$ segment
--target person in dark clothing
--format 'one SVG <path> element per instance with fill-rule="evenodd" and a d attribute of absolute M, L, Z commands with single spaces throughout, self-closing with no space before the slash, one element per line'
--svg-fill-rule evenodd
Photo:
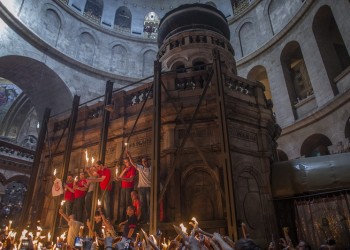
<path fill-rule="evenodd" d="M 134 241 L 136 236 L 137 216 L 136 218 L 135 212 L 135 208 L 132 206 L 128 206 L 126 210 L 126 213 L 128 218 L 127 220 L 120 223 L 119 225 L 120 227 L 124 226 L 123 232 L 122 239 L 121 241 L 117 243 L 117 248 L 120 249 L 124 249 L 125 243 L 128 241 L 126 240 L 130 240 Z"/>

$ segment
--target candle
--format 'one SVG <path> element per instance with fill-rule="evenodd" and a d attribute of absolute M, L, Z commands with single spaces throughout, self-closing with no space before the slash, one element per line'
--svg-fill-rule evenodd
<path fill-rule="evenodd" d="M 9 223 L 8 230 L 11 230 L 12 220 L 9 220 Z"/>
<path fill-rule="evenodd" d="M 75 176 L 74 181 L 77 182 L 78 180 L 78 176 Z"/>
<path fill-rule="evenodd" d="M 115 176 L 118 177 L 118 165 L 115 170 Z"/>
<path fill-rule="evenodd" d="M 84 226 L 80 226 L 79 231 L 79 236 L 82 237 L 83 236 L 83 232 Z"/>
<path fill-rule="evenodd" d="M 47 241 L 49 242 L 51 238 L 51 233 L 49 232 L 47 236 L 48 240 Z"/>
<path fill-rule="evenodd" d="M 195 217 L 194 218 L 193 216 L 191 220 L 195 222 L 195 224 L 199 225 L 198 224 L 198 222 Z"/>
<path fill-rule="evenodd" d="M 180 227 L 185 234 L 187 234 L 187 229 L 182 222 L 180 225 Z"/>
<path fill-rule="evenodd" d="M 89 159 L 87 149 L 86 149 L 85 154 L 86 162 L 88 165 Z"/>
<path fill-rule="evenodd" d="M 5 230 L 6 236 L 8 234 L 9 230 L 8 225 L 7 227 L 6 225 Z"/>
<path fill-rule="evenodd" d="M 99 198 L 98 201 L 98 206 L 101 207 L 101 202 Z"/>
<path fill-rule="evenodd" d="M 93 156 L 91 160 L 92 164 L 93 165 L 95 161 L 94 157 Z"/>
<path fill-rule="evenodd" d="M 243 238 L 246 239 L 247 237 L 247 232 L 245 223 L 241 222 L 243 223 L 241 223 L 242 229 Z"/>
<path fill-rule="evenodd" d="M 55 177 L 57 172 L 56 168 L 55 167 L 53 174 Z"/>
<path fill-rule="evenodd" d="M 128 142 L 125 142 L 124 145 L 127 151 L 128 151 Z"/>
<path fill-rule="evenodd" d="M 65 202 L 65 200 L 62 200 L 60 204 L 61 206 L 62 208 Z"/>

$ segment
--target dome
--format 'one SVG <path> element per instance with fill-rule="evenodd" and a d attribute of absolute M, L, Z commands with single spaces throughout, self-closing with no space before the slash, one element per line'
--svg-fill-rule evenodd
<path fill-rule="evenodd" d="M 207 4 L 203 4 L 197 3 L 195 4 L 186 4 L 179 7 L 169 12 L 162 18 L 159 26 L 158 39 L 158 46 L 160 46 L 165 39 L 170 36 L 176 33 L 181 32 L 188 30 L 202 28 L 208 29 L 219 33 L 224 36 L 229 40 L 230 38 L 230 32 L 225 16 L 217 9 Z"/>

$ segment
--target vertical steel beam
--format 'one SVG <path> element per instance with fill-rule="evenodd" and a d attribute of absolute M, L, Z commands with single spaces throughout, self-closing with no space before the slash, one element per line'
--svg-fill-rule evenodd
<path fill-rule="evenodd" d="M 105 163 L 105 159 L 107 143 L 108 135 L 108 130 L 110 118 L 110 111 L 103 109 L 103 122 L 100 135 L 100 145 L 98 154 L 99 158 L 98 160 L 100 160 L 104 163 Z M 111 104 L 112 100 L 113 84 L 114 83 L 110 80 L 106 82 L 106 86 L 104 100 L 104 107 Z M 93 221 L 95 210 L 96 207 L 97 209 L 97 204 L 99 188 L 99 185 L 96 185 L 94 191 L 92 201 L 92 206 L 91 211 L 90 220 L 94 225 L 94 219 Z M 109 192 L 105 192 L 107 193 L 103 195 L 110 195 Z"/>
<path fill-rule="evenodd" d="M 237 236 L 236 213 L 235 204 L 235 200 L 233 182 L 233 177 L 231 157 L 230 152 L 229 137 L 227 120 L 226 116 L 225 103 L 224 82 L 222 78 L 221 62 L 220 57 L 220 53 L 218 49 L 213 49 L 213 57 L 214 77 L 216 92 L 217 109 L 219 128 L 221 143 L 221 153 L 222 157 L 224 185 L 225 199 L 226 212 L 228 232 L 229 236 L 234 238 L 232 239 L 237 240 Z"/>
<path fill-rule="evenodd" d="M 32 205 L 34 200 L 35 192 L 39 183 L 38 182 L 38 173 L 40 165 L 42 151 L 45 144 L 45 139 L 47 128 L 48 122 L 50 115 L 51 109 L 47 108 L 46 107 L 41 124 L 41 129 L 38 138 L 38 142 L 35 153 L 34 158 L 33 166 L 32 167 L 29 182 L 29 186 L 27 192 L 25 196 L 24 204 L 21 215 L 20 220 L 23 224 L 22 226 L 25 227 L 31 217 L 30 215 L 31 213 Z"/>
<path fill-rule="evenodd" d="M 160 160 L 160 156 L 161 118 L 161 63 L 158 61 L 154 61 L 154 73 L 153 96 L 153 125 L 152 129 L 153 134 L 152 149 L 152 160 L 151 183 L 150 208 L 150 224 L 149 233 L 155 235 L 157 230 L 157 226 L 159 221 L 158 199 L 159 189 L 159 178 Z"/>
<path fill-rule="evenodd" d="M 110 111 L 104 109 L 103 114 L 103 124 L 101 130 L 100 141 L 99 156 L 99 160 L 103 161 L 104 163 L 105 159 L 107 142 L 108 135 L 108 131 L 110 116 Z M 107 81 L 106 86 L 104 101 L 105 108 L 106 106 L 111 104 L 112 100 L 113 82 L 111 81 Z"/>
<path fill-rule="evenodd" d="M 80 100 L 80 96 L 75 95 L 73 99 L 73 101 L 70 118 L 68 124 L 68 128 L 67 137 L 66 141 L 64 154 L 63 159 L 63 170 L 61 174 L 61 180 L 64 181 L 66 180 L 69 168 L 71 155 L 75 131 L 75 128 L 78 115 L 78 111 Z M 55 211 L 53 219 L 52 228 L 51 233 L 52 231 L 52 235 L 55 235 L 56 231 L 56 227 L 57 221 L 58 216 L 59 202 L 56 202 Z"/>

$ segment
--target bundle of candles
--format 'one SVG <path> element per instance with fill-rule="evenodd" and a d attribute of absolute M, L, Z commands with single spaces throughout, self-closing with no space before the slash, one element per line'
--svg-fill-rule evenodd
<path fill-rule="evenodd" d="M 165 238 L 161 241 L 159 236 L 147 235 L 147 233 L 142 230 L 143 236 L 144 234 L 144 239 L 141 244 L 136 244 L 139 249 L 169 250 L 178 249 L 206 250 L 212 249 L 217 250 L 233 250 L 235 245 L 235 244 L 229 237 L 220 235 L 219 233 L 213 233 L 213 234 L 206 232 L 199 227 L 197 220 L 193 217 L 189 223 L 192 227 L 191 231 L 187 233 L 187 229 L 182 222 L 179 226 L 173 225 L 174 228 L 177 234 L 176 238 L 172 240 L 165 240 Z"/>
<path fill-rule="evenodd" d="M 201 229 L 195 217 L 190 220 L 189 224 L 192 228 L 190 232 L 182 222 L 179 226 L 173 225 L 175 231 L 177 235 L 173 240 L 162 238 L 162 234 L 159 230 L 156 235 L 149 235 L 143 230 L 139 233 L 137 233 L 136 239 L 126 243 L 125 250 L 171 250 L 180 249 L 203 250 L 231 250 L 235 249 L 235 244 L 229 237 L 220 235 L 219 233 L 209 233 Z M 11 245 L 11 249 L 17 250 L 18 249 L 68 249 L 66 238 L 67 238 L 67 231 L 58 236 L 55 243 L 51 239 L 51 233 L 43 234 L 43 229 L 38 226 L 36 231 L 30 231 L 26 229 L 22 231 L 21 236 L 16 238 L 16 231 L 11 229 L 11 225 L 12 221 L 11 220 L 8 227 L 6 227 L 7 239 L 6 243 Z M 81 246 L 77 248 L 88 250 L 96 250 L 100 245 L 104 245 L 104 248 L 109 247 L 113 249 L 117 249 L 116 243 L 120 241 L 121 237 L 113 237 L 103 229 L 103 238 L 95 238 L 94 240 L 83 236 L 84 228 L 82 225 L 79 230 L 79 239 L 81 239 Z M 247 239 L 248 233 L 246 227 L 242 222 L 242 232 L 243 238 Z"/>
<path fill-rule="evenodd" d="M 42 227 L 38 226 L 34 229 L 30 230 L 28 225 L 27 229 L 22 230 L 20 236 L 15 229 L 11 227 L 12 221 L 9 221 L 9 224 L 2 233 L 3 233 L 2 238 L 4 237 L 3 244 L 0 249 L 11 249 L 15 250 L 20 249 L 56 249 L 56 246 L 52 240 L 51 242 L 51 233 L 49 232 L 44 234 Z"/>

